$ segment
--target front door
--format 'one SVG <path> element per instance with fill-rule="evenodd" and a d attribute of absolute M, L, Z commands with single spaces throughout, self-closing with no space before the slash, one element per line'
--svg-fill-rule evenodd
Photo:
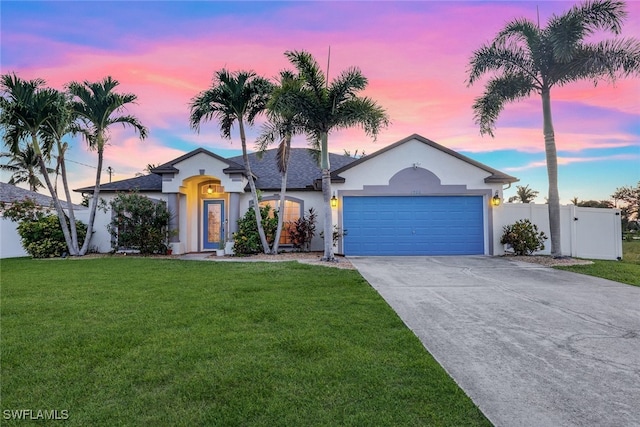
<path fill-rule="evenodd" d="M 204 200 L 203 219 L 203 249 L 207 250 L 212 249 L 221 249 L 224 247 L 224 243 L 220 244 L 224 239 L 224 200 Z"/>

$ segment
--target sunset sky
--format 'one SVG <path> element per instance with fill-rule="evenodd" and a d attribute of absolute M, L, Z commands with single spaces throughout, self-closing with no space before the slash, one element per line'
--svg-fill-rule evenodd
<path fill-rule="evenodd" d="M 562 14 L 574 3 L 542 1 L 265 2 L 47 1 L 1 1 L 0 6 L 0 72 L 14 72 L 23 79 L 44 78 L 49 86 L 61 89 L 69 81 L 97 81 L 108 75 L 120 81 L 119 91 L 136 93 L 139 102 L 127 112 L 137 116 L 151 133 L 143 142 L 129 129 L 113 128 L 104 163 L 115 170 L 114 181 L 132 177 L 150 163 L 163 163 L 201 146 L 224 156 L 240 155 L 241 144 L 235 131 L 231 142 L 222 138 L 216 122 L 203 123 L 199 135 L 189 128 L 189 100 L 210 85 L 213 72 L 224 67 L 230 70 L 252 70 L 270 79 L 289 66 L 283 53 L 288 50 L 308 50 L 325 68 L 331 46 L 330 79 L 349 66 L 358 66 L 370 81 L 365 93 L 386 109 L 393 123 L 373 142 L 359 128 L 330 134 L 330 151 L 337 153 L 347 150 L 371 153 L 415 133 L 519 178 L 518 185 L 528 185 L 541 193 L 536 202 L 544 203 L 547 187 L 540 97 L 507 105 L 498 122 L 495 137 L 481 136 L 473 118 L 472 103 L 483 91 L 482 84 L 466 87 L 468 62 L 473 51 L 490 40 L 511 19 L 522 17 L 537 21 L 537 5 L 542 26 L 552 14 Z M 608 199 L 617 187 L 635 185 L 640 179 L 640 78 L 620 80 L 614 85 L 584 82 L 552 90 L 552 106 L 559 160 L 559 185 L 562 204 L 571 200 Z M 70 179 L 74 189 L 94 182 L 96 157 L 81 140 L 70 140 Z M 640 2 L 629 1 L 622 36 L 640 38 Z M 296 138 L 294 146 L 307 146 L 304 136 Z M 249 134 L 249 147 L 258 131 L 258 125 Z M 1 180 L 6 182 L 10 176 L 2 171 Z M 504 196 L 515 194 L 515 184 Z"/>

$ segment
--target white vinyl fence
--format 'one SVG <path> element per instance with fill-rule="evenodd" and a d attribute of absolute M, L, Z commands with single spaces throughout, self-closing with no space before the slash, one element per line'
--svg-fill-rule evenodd
<path fill-rule="evenodd" d="M 622 237 L 620 209 L 610 209 L 577 207 L 573 205 L 561 206 L 561 237 L 562 255 L 580 258 L 614 260 L 622 258 Z M 519 220 L 528 219 L 549 237 L 548 205 L 507 203 L 494 210 L 494 246 L 496 255 L 504 254 L 504 248 L 500 241 L 504 226 L 512 224 Z M 537 252 L 541 254 L 550 254 L 550 240 L 546 240 L 544 251 Z"/>
<path fill-rule="evenodd" d="M 0 216 L 0 258 L 10 258 L 28 256 L 21 243 L 20 237 L 17 231 L 17 223 L 11 221 Z"/>

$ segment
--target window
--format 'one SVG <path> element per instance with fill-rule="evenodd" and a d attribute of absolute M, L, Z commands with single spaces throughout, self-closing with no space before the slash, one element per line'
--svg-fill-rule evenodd
<path fill-rule="evenodd" d="M 280 240 L 280 245 L 288 245 L 292 244 L 288 230 L 291 223 L 297 220 L 302 216 L 303 208 L 303 204 L 302 200 L 293 198 L 286 197 L 283 209 L 279 210 L 283 213 L 283 227 Z M 258 206 L 263 207 L 269 204 L 274 210 L 278 210 L 279 200 L 278 196 L 264 197 Z"/>

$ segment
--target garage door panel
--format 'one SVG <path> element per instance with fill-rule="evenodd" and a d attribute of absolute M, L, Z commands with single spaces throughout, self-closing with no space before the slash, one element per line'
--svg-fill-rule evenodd
<path fill-rule="evenodd" d="M 379 197 L 343 197 L 343 224 L 348 233 L 344 240 L 344 252 L 348 255 L 449 255 L 480 254 L 484 253 L 483 197 L 479 196 L 427 196 L 405 197 Z"/>

